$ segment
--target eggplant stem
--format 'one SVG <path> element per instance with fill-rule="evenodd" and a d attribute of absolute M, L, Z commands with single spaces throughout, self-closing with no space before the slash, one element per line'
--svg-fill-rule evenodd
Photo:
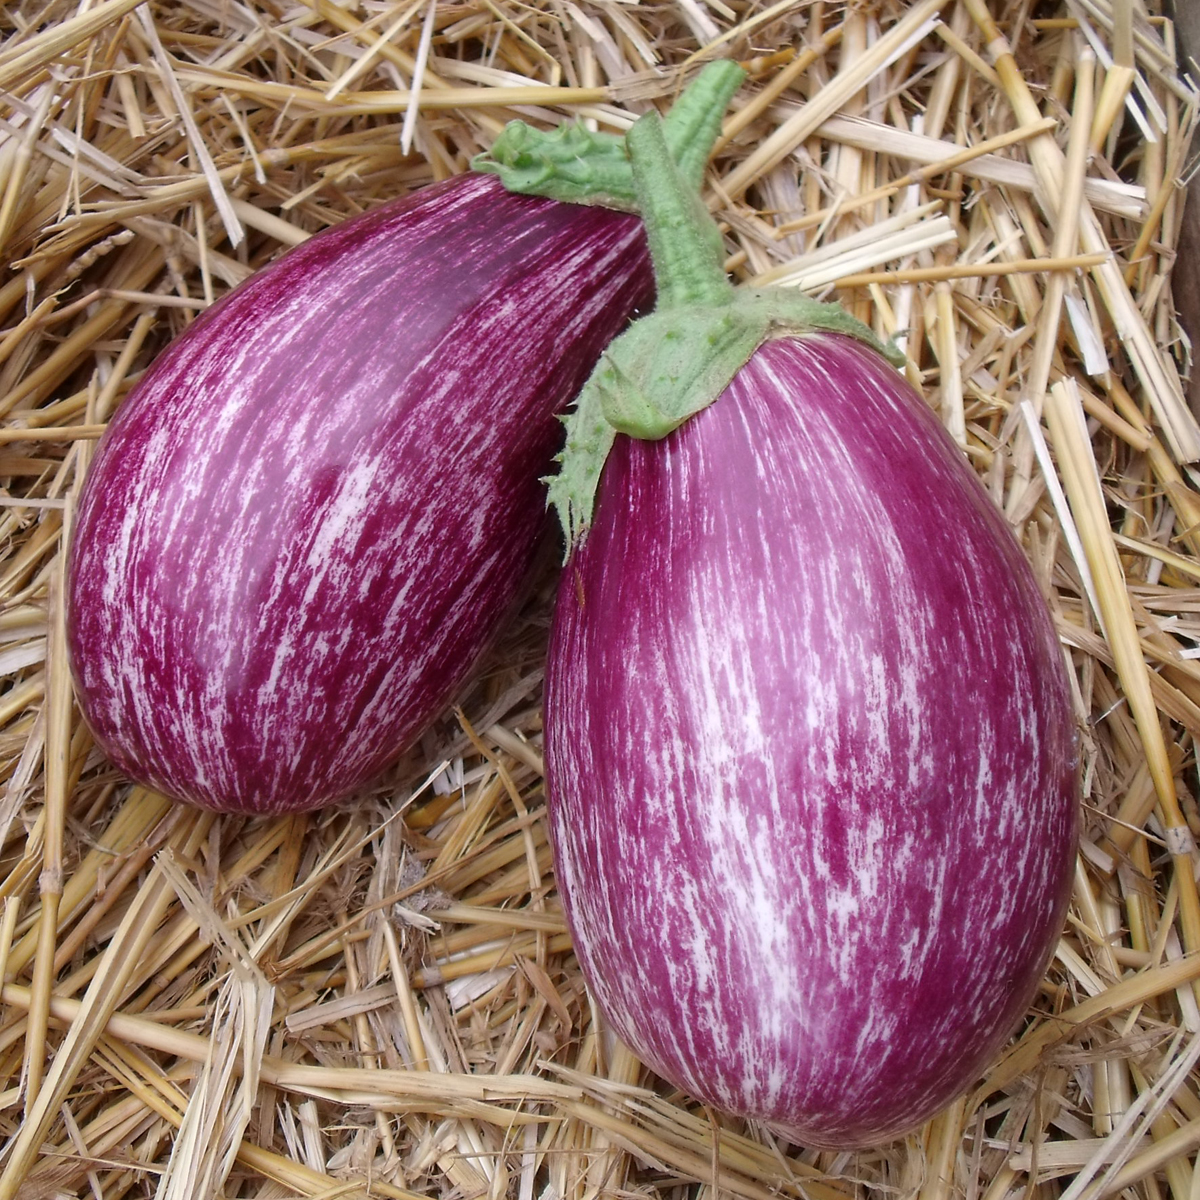
<path fill-rule="evenodd" d="M 721 232 L 705 206 L 696 185 L 688 180 L 672 159 L 658 113 L 650 112 L 641 117 L 626 135 L 635 189 L 653 264 L 660 312 L 686 306 L 718 306 L 730 303 L 735 289 L 724 271 L 724 247 Z"/>

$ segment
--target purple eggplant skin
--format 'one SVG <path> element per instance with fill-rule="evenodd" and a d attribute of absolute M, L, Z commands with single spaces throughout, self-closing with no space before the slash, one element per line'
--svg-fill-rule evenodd
<path fill-rule="evenodd" d="M 122 772 L 174 798 L 222 811 L 269 814 L 329 805 L 366 783 L 405 750 L 462 686 L 514 601 L 545 523 L 544 476 L 563 433 L 555 414 L 570 401 L 603 349 L 654 291 L 640 222 L 616 212 L 509 194 L 493 176 L 471 175 L 430 187 L 319 234 L 247 281 L 202 316 L 158 358 L 117 413 L 100 443 L 80 498 L 68 564 L 69 657 L 82 711 L 99 745 Z"/>
<path fill-rule="evenodd" d="M 556 602 L 546 676 L 546 784 L 556 870 L 576 951 L 596 998 L 620 1037 L 660 1076 L 714 1108 L 767 1123 L 798 1144 L 842 1150 L 880 1144 L 918 1126 L 971 1084 L 1018 1025 L 1052 956 L 1069 897 L 1077 835 L 1077 740 L 1063 658 L 1042 596 L 1015 539 L 925 403 L 879 355 L 843 334 L 819 334 L 764 343 L 717 401 L 659 443 L 618 437 L 601 478 L 593 524 L 572 554 Z"/>

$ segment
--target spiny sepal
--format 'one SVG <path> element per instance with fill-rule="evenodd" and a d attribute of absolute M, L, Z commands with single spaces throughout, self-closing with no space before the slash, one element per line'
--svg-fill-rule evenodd
<path fill-rule="evenodd" d="M 558 473 L 543 478 L 548 487 L 547 504 L 555 510 L 565 537 L 567 555 L 590 523 L 600 476 L 616 436 L 616 430 L 603 415 L 602 384 L 597 381 L 606 369 L 606 355 L 581 390 L 571 411 L 562 418 L 566 431 L 564 448 L 555 460 L 559 465 Z"/>
<path fill-rule="evenodd" d="M 801 293 L 782 288 L 766 289 L 739 289 L 736 302 L 738 307 L 761 314 L 768 322 L 771 336 L 801 335 L 824 331 L 846 334 L 855 338 L 882 355 L 892 366 L 902 368 L 906 357 L 893 342 L 880 339 L 868 326 L 849 313 L 840 304 L 817 301 Z"/>
<path fill-rule="evenodd" d="M 769 326 L 763 314 L 734 305 L 711 308 L 695 306 L 658 310 L 632 325 L 609 349 L 595 379 L 604 416 L 617 431 L 644 440 L 659 440 L 717 399 L 767 335 Z"/>

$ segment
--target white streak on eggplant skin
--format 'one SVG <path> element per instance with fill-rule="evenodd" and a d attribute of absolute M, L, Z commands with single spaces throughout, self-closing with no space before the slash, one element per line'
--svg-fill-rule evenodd
<path fill-rule="evenodd" d="M 1037 585 L 1013 537 L 922 400 L 873 352 L 835 334 L 768 342 L 715 404 L 659 444 L 619 438 L 602 480 L 594 524 L 570 560 L 556 609 L 546 676 L 547 781 L 556 868 L 578 954 L 596 996 L 624 1040 L 664 1077 L 712 1106 L 773 1123 L 802 1144 L 843 1148 L 877 1144 L 917 1126 L 972 1083 L 1020 1020 L 1048 963 L 1069 898 L 1077 819 L 1077 742 L 1061 652 Z"/>
<path fill-rule="evenodd" d="M 554 414 L 568 403 L 602 349 L 650 292 L 648 263 L 637 221 L 621 215 L 508 195 L 491 176 L 457 180 L 336 228 L 294 250 L 209 311 L 158 359 L 111 423 L 90 471 L 75 525 L 68 592 L 71 660 L 82 708 L 99 744 L 126 773 L 170 795 L 217 809 L 264 813 L 330 804 L 365 782 L 399 754 L 460 688 L 513 602 L 545 520 L 544 476 L 562 432 Z"/>

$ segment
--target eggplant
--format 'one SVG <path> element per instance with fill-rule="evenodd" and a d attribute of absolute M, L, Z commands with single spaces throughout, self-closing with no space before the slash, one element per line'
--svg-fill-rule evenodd
<path fill-rule="evenodd" d="M 69 656 L 81 708 L 98 745 L 124 773 L 172 797 L 223 811 L 278 813 L 330 804 L 371 779 L 409 744 L 462 686 L 515 597 L 543 526 L 540 476 L 561 438 L 555 411 L 567 402 L 604 346 L 651 295 L 648 262 L 635 219 L 606 210 L 510 195 L 492 175 L 469 175 L 424 190 L 339 225 L 298 246 L 208 310 L 158 358 L 109 424 L 89 471 L 74 526 L 68 572 Z"/>
<path fill-rule="evenodd" d="M 398 758 L 465 684 L 516 599 L 545 522 L 541 476 L 562 438 L 558 418 L 604 347 L 653 296 L 652 277 L 639 222 L 617 210 L 634 208 L 630 169 L 621 138 L 567 125 L 525 147 L 518 123 L 465 175 L 398 200 L 317 235 L 254 276 L 201 316 L 151 367 L 105 431 L 82 491 L 69 554 L 66 596 L 69 662 L 83 715 L 99 747 L 127 775 L 176 799 L 222 811 L 267 814 L 313 809 L 345 798 Z M 707 65 L 666 117 L 670 153 L 686 177 L 698 180 L 743 70 L 725 61 Z M 578 203 L 513 194 L 526 181 Z"/>
<path fill-rule="evenodd" d="M 713 1107 L 770 1123 L 801 1144 L 842 1148 L 882 1143 L 931 1116 L 974 1080 L 1018 1024 L 1045 970 L 1069 901 L 1076 804 L 1075 730 L 1057 641 L 1031 571 L 993 506 L 926 405 L 876 352 L 839 333 L 768 341 L 716 402 L 659 443 L 619 436 L 603 473 L 592 526 L 574 552 L 556 602 L 546 677 L 546 772 L 555 868 L 580 964 L 617 1033 L 660 1075 Z"/>
<path fill-rule="evenodd" d="M 971 1084 L 1022 1019 L 1057 943 L 1069 898 L 1077 836 L 1078 746 L 1065 665 L 1042 594 L 1017 542 L 953 442 L 868 331 L 839 311 L 781 294 L 736 292 L 724 277 L 716 228 L 669 168 L 649 117 L 627 135 L 656 270 L 660 308 L 612 345 L 578 400 L 555 491 L 571 550 L 555 605 L 546 673 L 545 777 L 556 872 L 577 956 L 598 1002 L 618 1035 L 660 1076 L 711 1107 L 766 1124 L 802 1146 L 848 1149 L 883 1143 L 921 1124 Z"/>
<path fill-rule="evenodd" d="M 469 174 L 420 191 L 319 234 L 252 277 L 202 315 L 150 368 L 105 430 L 82 491 L 69 552 L 66 597 L 69 661 L 82 713 L 101 749 L 127 775 L 176 799 L 222 811 L 268 814 L 315 808 L 346 798 L 396 759 L 463 687 L 515 601 L 544 525 L 541 475 L 562 439 L 558 418 L 604 347 L 653 295 L 652 277 L 639 223 L 618 210 L 636 205 L 621 138 L 566 125 L 527 149 L 516 125 Z M 686 178 L 699 179 L 729 99 L 745 75 L 736 63 L 709 63 L 666 117 L 669 151 Z M 511 194 L 527 180 L 578 203 Z"/>

